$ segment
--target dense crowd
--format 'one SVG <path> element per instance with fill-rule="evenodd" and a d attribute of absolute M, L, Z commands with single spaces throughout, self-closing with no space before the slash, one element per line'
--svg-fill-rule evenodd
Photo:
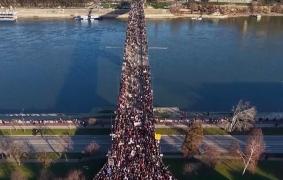
<path fill-rule="evenodd" d="M 228 116 L 201 116 L 187 117 L 169 118 L 156 118 L 156 122 L 159 124 L 163 124 L 168 125 L 173 124 L 184 124 L 190 123 L 196 121 L 200 122 L 203 124 L 220 125 L 226 123 L 230 121 L 232 117 L 232 115 Z M 258 124 L 274 124 L 274 125 L 278 124 L 283 124 L 283 118 L 281 117 L 259 117 L 255 119 L 255 122 Z"/>
<path fill-rule="evenodd" d="M 56 119 L 26 119 L 23 118 L 19 119 L 9 119 L 3 120 L 5 119 L 0 119 L 0 126 L 9 126 L 13 125 L 26 126 L 39 126 L 43 125 L 48 126 L 67 126 L 69 125 L 81 127 L 86 127 L 88 124 L 87 120 L 83 119 L 76 119 L 78 118 L 70 119 L 60 119 L 62 118 Z"/>
<path fill-rule="evenodd" d="M 94 179 L 101 180 L 109 179 L 114 180 L 128 180 L 146 179 L 151 180 L 156 179 L 169 180 L 174 179 L 162 162 L 158 145 L 154 137 L 154 122 L 152 100 L 152 93 L 150 76 L 147 52 L 147 45 L 143 5 L 143 1 L 139 0 L 133 0 L 129 16 L 127 34 L 125 43 L 124 62 L 123 62 L 119 96 L 115 122 L 112 128 L 113 132 L 112 137 L 112 145 L 111 150 L 107 153 L 108 161 Z"/>

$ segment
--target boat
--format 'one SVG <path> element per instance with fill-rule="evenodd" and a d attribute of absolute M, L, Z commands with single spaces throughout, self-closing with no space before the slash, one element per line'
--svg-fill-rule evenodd
<path fill-rule="evenodd" d="M 80 16 L 80 21 L 89 21 L 89 16 Z"/>
<path fill-rule="evenodd" d="M 261 20 L 261 15 L 259 13 L 256 17 L 258 22 L 259 21 Z"/>
<path fill-rule="evenodd" d="M 3 21 L 8 22 L 12 22 L 17 20 L 16 12 L 8 10 L 7 12 L 7 10 L 3 12 L 0 11 L 0 22 Z"/>
<path fill-rule="evenodd" d="M 251 17 L 256 17 L 257 21 L 260 21 L 262 16 L 259 14 L 252 14 Z"/>
<path fill-rule="evenodd" d="M 89 16 L 85 15 L 81 15 L 79 16 L 75 16 L 74 19 L 78 21 L 89 21 L 100 20 L 103 18 L 101 16 L 97 15 L 93 15 Z"/>
<path fill-rule="evenodd" d="M 195 20 L 201 21 L 202 20 L 202 16 L 198 16 L 200 17 L 193 17 L 190 19 Z"/>
<path fill-rule="evenodd" d="M 102 17 L 98 15 L 93 15 L 89 17 L 91 18 L 89 19 L 96 20 L 100 20 Z"/>

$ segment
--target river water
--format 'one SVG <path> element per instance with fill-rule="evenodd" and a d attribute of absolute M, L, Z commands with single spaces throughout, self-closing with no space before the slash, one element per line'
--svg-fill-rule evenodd
<path fill-rule="evenodd" d="M 283 111 L 283 17 L 263 17 L 259 23 L 253 18 L 234 18 L 222 20 L 206 20 L 199 22 L 186 19 L 162 20 L 147 20 L 149 47 L 149 55 L 152 73 L 155 106 L 176 106 L 191 111 L 230 111 L 233 105 L 241 99 L 249 101 L 260 111 Z M 90 112 L 102 108 L 110 108 L 115 106 L 118 90 L 126 26 L 126 21 L 112 20 L 105 20 L 90 24 L 74 22 L 70 20 L 21 20 L 15 23 L 0 23 L 0 113 L 22 112 L 23 108 L 25 112 L 63 112 L 67 113 Z"/>

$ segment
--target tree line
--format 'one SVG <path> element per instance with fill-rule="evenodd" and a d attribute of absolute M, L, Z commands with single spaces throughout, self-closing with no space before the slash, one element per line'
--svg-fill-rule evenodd
<path fill-rule="evenodd" d="M 11 6 L 16 7 L 59 7 L 57 6 L 66 7 L 84 7 L 88 5 L 90 3 L 94 1 L 92 0 L 0 0 L 0 6 L 7 7 Z"/>

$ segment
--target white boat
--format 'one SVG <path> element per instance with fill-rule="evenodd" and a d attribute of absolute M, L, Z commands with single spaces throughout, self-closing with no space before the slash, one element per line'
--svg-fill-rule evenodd
<path fill-rule="evenodd" d="M 16 12 L 12 11 L 7 11 L 7 10 L 3 12 L 0 12 L 0 21 L 16 21 L 17 19 Z"/>
<path fill-rule="evenodd" d="M 89 16 L 85 15 L 82 15 L 74 17 L 75 20 L 80 21 L 89 21 L 98 20 L 102 19 L 102 17 L 98 15 L 93 15 Z"/>
<path fill-rule="evenodd" d="M 195 20 L 201 21 L 202 19 L 202 17 L 200 16 L 198 17 L 193 17 L 190 19 Z"/>
<path fill-rule="evenodd" d="M 97 20 L 101 19 L 101 16 L 97 15 L 94 15 L 90 16 L 90 19 L 93 20 Z"/>
<path fill-rule="evenodd" d="M 80 16 L 80 20 L 83 21 L 88 21 L 89 19 L 89 17 L 87 16 Z"/>
<path fill-rule="evenodd" d="M 252 17 L 256 17 L 257 21 L 260 21 L 262 16 L 259 14 L 254 14 L 250 16 Z"/>
<path fill-rule="evenodd" d="M 259 13 L 256 17 L 258 22 L 259 21 L 261 20 L 261 15 Z"/>

